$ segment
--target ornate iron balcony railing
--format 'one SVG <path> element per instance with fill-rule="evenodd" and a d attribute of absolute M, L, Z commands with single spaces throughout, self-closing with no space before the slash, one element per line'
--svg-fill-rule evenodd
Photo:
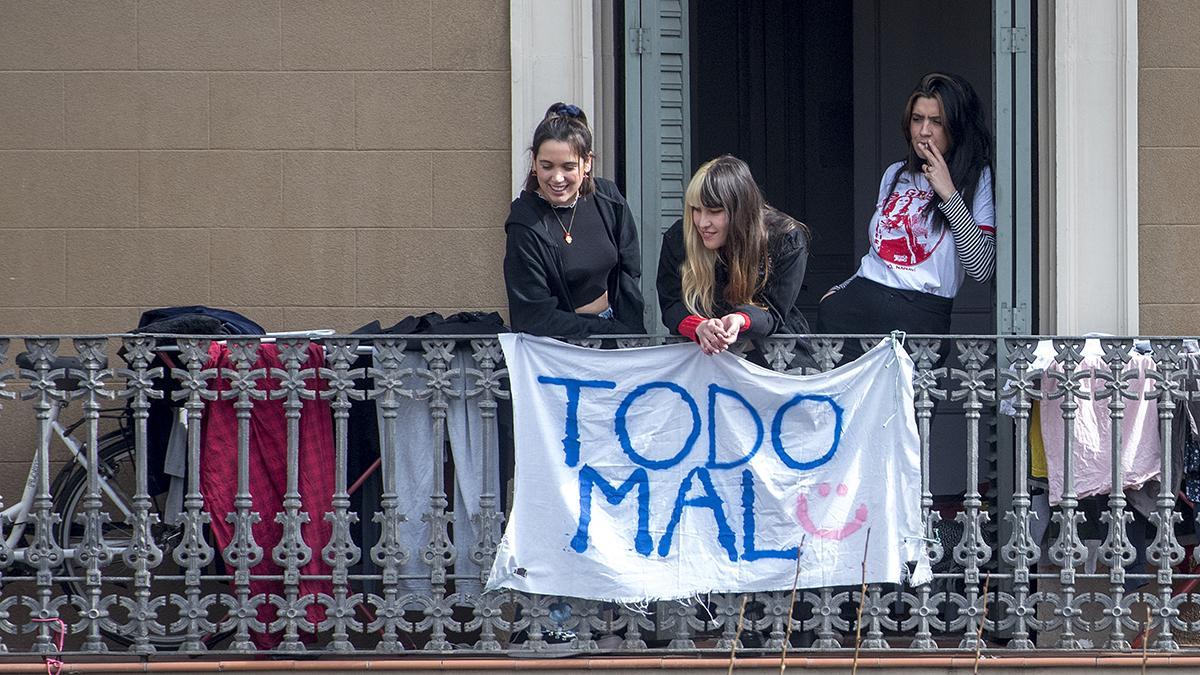
<path fill-rule="evenodd" d="M 934 581 L 922 586 L 806 589 L 741 595 L 722 595 L 637 607 L 573 599 L 480 591 L 501 536 L 509 465 L 506 367 L 495 336 L 333 336 L 276 340 L 183 336 L 115 335 L 82 337 L 0 337 L 0 442 L 6 467 L 32 462 L 27 489 L 0 496 L 0 651 L 42 654 L 79 652 L 171 650 L 247 654 L 263 648 L 285 653 L 534 652 L 779 651 L 790 634 L 790 650 L 1083 649 L 1186 650 L 1200 631 L 1200 600 L 1178 525 L 1191 506 L 1177 495 L 1175 479 L 1200 475 L 1200 452 L 1192 456 L 1189 406 L 1200 401 L 1200 365 L 1181 338 L 1146 338 L 1139 353 L 1134 338 L 1102 338 L 1088 346 L 1082 337 L 909 336 L 904 344 L 916 363 L 915 412 L 921 439 L 923 517 Z M 877 341 L 866 336 L 778 336 L 749 356 L 780 372 L 809 372 L 836 367 L 845 347 Z M 1077 478 L 1096 474 L 1076 435 L 1083 407 L 1098 410 L 1114 431 L 1097 434 L 1112 469 L 1107 496 L 1082 498 Z M 1062 428 L 1062 454 L 1048 457 L 1060 470 L 1061 500 L 1031 480 L 1031 416 Z M 1143 489 L 1139 504 L 1124 490 L 1129 457 L 1149 446 L 1160 488 Z M 665 338 L 632 337 L 575 341 L 593 347 L 648 345 Z M 1126 417 L 1159 442 L 1140 446 L 1120 433 Z M 272 502 L 251 488 L 251 478 L 278 486 Z M 807 339 L 813 360 L 800 359 L 799 339 Z"/>

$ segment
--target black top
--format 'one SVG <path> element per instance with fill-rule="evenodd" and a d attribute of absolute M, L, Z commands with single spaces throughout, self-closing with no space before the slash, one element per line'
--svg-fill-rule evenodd
<path fill-rule="evenodd" d="M 752 339 L 780 333 L 810 333 L 808 324 L 797 303 L 805 273 L 808 253 L 805 235 L 799 228 L 784 232 L 769 232 L 768 243 L 769 272 L 765 286 L 753 299 L 762 307 L 751 305 L 728 306 L 723 299 L 729 271 L 719 261 L 714 272 L 716 306 L 713 313 L 718 317 L 733 312 L 744 312 L 750 317 L 750 327 L 741 334 Z M 658 295 L 663 322 L 670 331 L 677 334 L 679 324 L 691 313 L 683 303 L 681 266 L 686 257 L 683 239 L 683 225 L 681 220 L 674 223 L 663 236 L 657 280 Z"/>
<path fill-rule="evenodd" d="M 611 181 L 596 178 L 597 190 L 589 198 L 594 204 L 603 228 L 603 235 L 617 252 L 616 264 L 607 271 L 606 286 L 614 319 L 604 319 L 594 314 L 579 314 L 573 310 L 596 298 L 576 298 L 569 286 L 561 249 L 562 231 L 558 221 L 540 196 L 525 190 L 513 202 L 505 225 L 507 237 L 504 269 L 511 323 L 513 330 L 544 336 L 580 337 L 597 334 L 644 334 L 643 311 L 644 305 L 640 290 L 640 251 L 634 219 L 629 206 Z M 581 242 L 576 239 L 571 247 L 579 246 Z"/>
<path fill-rule="evenodd" d="M 614 242 L 609 238 L 593 196 L 589 195 L 579 199 L 573 207 L 552 207 L 549 203 L 543 204 L 547 208 L 552 208 L 559 221 L 559 236 L 551 238 L 557 245 L 562 258 L 567 286 L 572 296 L 581 306 L 592 302 L 606 293 L 608 272 L 618 265 L 618 253 Z M 564 227 L 570 231 L 572 242 L 568 244 L 565 237 Z"/>

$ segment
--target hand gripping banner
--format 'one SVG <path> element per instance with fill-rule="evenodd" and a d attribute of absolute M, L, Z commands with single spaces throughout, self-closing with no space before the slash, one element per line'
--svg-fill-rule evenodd
<path fill-rule="evenodd" d="M 626 602 L 690 597 L 709 592 L 755 592 L 791 589 L 798 567 L 800 588 L 860 584 L 865 558 L 867 583 L 900 583 L 907 562 L 922 558 L 919 443 L 913 409 L 912 362 L 896 340 L 888 338 L 854 362 L 820 375 L 794 376 L 763 369 L 729 353 L 706 357 L 694 344 L 598 351 L 522 334 L 500 335 L 509 373 L 514 411 L 516 458 L 514 505 L 488 581 L 488 590 L 506 588 L 534 593 Z"/>

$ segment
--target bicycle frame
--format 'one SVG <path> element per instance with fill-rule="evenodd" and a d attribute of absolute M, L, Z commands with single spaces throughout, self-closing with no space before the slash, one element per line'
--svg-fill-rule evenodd
<path fill-rule="evenodd" d="M 35 453 L 20 501 L 0 511 L 0 524 L 11 523 L 11 529 L 6 533 L 0 531 L 17 561 L 24 561 L 24 549 L 18 546 L 27 528 L 40 481 L 38 455 Z M 68 426 L 61 423 L 59 416 L 66 403 L 56 400 L 51 403 L 51 410 L 41 437 L 43 445 L 39 448 L 39 452 L 47 452 L 52 438 L 57 436 L 71 454 L 71 460 L 88 470 L 88 457 L 86 444 L 74 438 L 73 431 L 85 422 L 83 419 Z M 129 519 L 133 514 L 133 508 L 121 494 L 110 485 L 104 474 L 99 474 L 99 487 L 122 517 Z M 331 329 L 269 332 L 262 338 L 262 342 L 271 343 L 280 338 L 297 337 L 319 337 L 335 334 Z M 170 353 L 178 351 L 176 347 L 163 344 L 157 351 L 172 369 L 178 367 L 170 357 Z M 378 458 L 359 478 L 351 489 L 352 494 L 380 465 Z M 64 550 L 64 555 L 73 556 L 73 550 Z M 360 353 L 369 353 L 369 348 L 360 348 Z M 116 553 L 122 550 L 117 546 Z"/>
<path fill-rule="evenodd" d="M 18 560 L 24 560 L 24 551 L 18 545 L 26 529 L 34 500 L 37 494 L 40 478 L 39 454 L 35 454 L 23 491 L 21 499 L 0 513 L 0 518 L 11 523 L 11 529 L 5 536 L 6 544 Z M 52 437 L 57 437 L 69 451 L 72 457 L 71 461 L 78 463 L 87 470 L 88 460 L 85 443 L 78 441 L 73 435 L 74 429 L 81 425 L 84 421 L 77 422 L 69 427 L 62 424 L 58 417 L 64 405 L 61 401 L 54 401 L 51 405 L 49 418 L 43 423 L 42 446 L 37 449 L 39 453 L 48 452 Z M 126 503 L 123 497 L 108 482 L 102 473 L 99 477 L 99 488 L 111 501 L 114 507 L 126 518 L 132 517 L 132 507 Z"/>

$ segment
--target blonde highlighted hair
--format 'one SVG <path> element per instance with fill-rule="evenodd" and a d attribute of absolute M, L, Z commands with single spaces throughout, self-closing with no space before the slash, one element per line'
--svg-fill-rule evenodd
<path fill-rule="evenodd" d="M 712 318 L 717 307 L 715 271 L 718 261 L 728 268 L 729 277 L 722 300 L 725 306 L 758 305 L 755 298 L 766 282 L 769 271 L 767 243 L 768 235 L 763 213 L 765 204 L 762 194 L 745 162 L 731 155 L 723 155 L 703 164 L 693 176 L 685 194 L 683 225 L 685 259 L 681 266 L 682 294 L 685 306 L 694 314 Z M 693 210 L 702 207 L 723 209 L 729 217 L 725 240 L 718 252 L 705 247 L 693 221 Z"/>

